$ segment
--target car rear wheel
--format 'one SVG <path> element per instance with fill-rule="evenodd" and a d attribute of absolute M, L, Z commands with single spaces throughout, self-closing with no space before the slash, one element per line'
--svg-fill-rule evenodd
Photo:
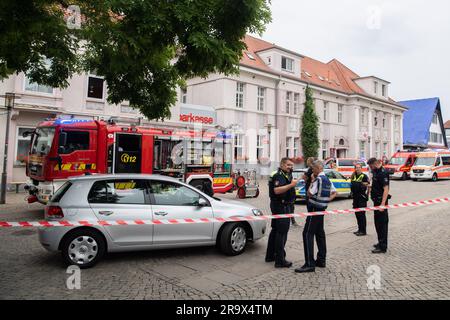
<path fill-rule="evenodd" d="M 247 242 L 247 233 L 244 226 L 239 223 L 233 223 L 225 225 L 223 230 L 221 233 L 219 241 L 220 241 L 220 247 L 222 251 L 227 255 L 233 256 L 241 254 L 245 249 Z"/>
<path fill-rule="evenodd" d="M 408 176 L 407 177 L 407 172 L 403 172 L 402 176 L 402 180 L 404 181 L 407 180 Z"/>
<path fill-rule="evenodd" d="M 80 229 L 82 230 L 77 230 L 65 237 L 61 246 L 61 251 L 64 261 L 69 265 L 76 265 L 82 268 L 88 268 L 94 266 L 103 256 L 106 250 L 106 245 L 104 239 L 97 231 L 86 229 Z"/>

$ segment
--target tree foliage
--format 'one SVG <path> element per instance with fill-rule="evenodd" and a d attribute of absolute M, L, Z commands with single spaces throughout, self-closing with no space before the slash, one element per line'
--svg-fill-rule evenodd
<path fill-rule="evenodd" d="M 16 72 L 25 72 L 32 81 L 55 87 L 67 87 L 69 77 L 75 73 L 92 72 L 105 78 L 108 90 L 108 101 L 114 105 L 126 100 L 150 119 L 162 119 L 170 116 L 170 107 L 176 100 L 176 87 L 183 84 L 186 78 L 199 76 L 204 77 L 213 72 L 228 74 L 237 73 L 240 59 L 245 46 L 243 39 L 246 33 L 261 33 L 271 18 L 269 6 L 270 0 L 74 0 L 68 1 L 36 0 L 0 1 L 0 80 Z M 70 4 L 79 6 L 82 19 L 81 28 L 68 28 L 67 19 L 71 15 L 66 11 Z"/>
<path fill-rule="evenodd" d="M 312 95 L 312 90 L 308 85 L 305 91 L 306 100 L 304 104 L 304 109 L 302 117 L 302 122 L 301 137 L 304 160 L 310 157 L 318 157 L 318 151 L 320 146 L 319 141 L 318 133 L 319 127 L 319 120 L 317 115 L 315 111 L 314 103 Z"/>

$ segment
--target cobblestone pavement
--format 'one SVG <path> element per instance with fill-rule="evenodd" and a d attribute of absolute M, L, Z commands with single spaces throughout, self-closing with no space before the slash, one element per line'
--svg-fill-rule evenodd
<path fill-rule="evenodd" d="M 389 249 L 385 255 L 373 255 L 370 251 L 376 239 L 373 223 L 373 213 L 368 213 L 368 237 L 354 237 L 356 218 L 352 215 L 339 215 L 327 216 L 325 226 L 327 234 L 328 256 L 327 267 L 308 274 L 295 274 L 293 269 L 274 269 L 272 264 L 265 263 L 264 259 L 267 237 L 250 245 L 244 254 L 234 257 L 224 256 L 213 247 L 110 254 L 94 268 L 81 271 L 81 290 L 70 290 L 66 288 L 67 273 L 59 254 L 50 253 L 44 250 L 37 241 L 36 229 L 0 229 L 0 299 L 333 299 L 450 299 L 450 204 L 440 204 L 427 207 L 390 210 Z M 392 203 L 421 200 L 449 195 L 450 181 L 429 182 L 395 181 L 391 184 Z M 6 205 L 0 206 L 0 220 L 34 220 L 42 218 L 42 206 L 22 204 L 24 194 L 10 193 Z M 287 248 L 287 255 L 297 267 L 303 264 L 303 250 L 301 238 L 303 219 L 297 219 L 300 226 L 291 228 Z M 381 289 L 368 289 L 367 282 L 370 275 L 365 272 L 371 265 L 379 266 L 381 273 Z M 260 198 L 243 200 L 258 206 L 269 214 L 266 182 L 262 182 Z M 351 200 L 343 199 L 332 203 L 329 208 L 350 208 Z M 297 212 L 306 210 L 303 204 L 297 204 Z M 222 198 L 235 198 L 231 193 Z"/>

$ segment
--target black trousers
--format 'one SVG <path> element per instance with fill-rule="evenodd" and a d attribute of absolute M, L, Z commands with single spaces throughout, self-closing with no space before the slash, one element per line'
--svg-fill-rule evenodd
<path fill-rule="evenodd" d="M 316 216 L 308 216 L 302 233 L 305 258 L 305 266 L 310 267 L 315 267 L 314 252 L 314 238 L 316 239 L 317 247 L 318 247 L 317 260 L 321 262 L 325 263 L 326 257 L 326 238 L 324 228 L 324 215 L 318 215 Z M 308 203 L 307 206 L 308 212 L 322 211 L 323 210 L 318 210 Z"/>
<path fill-rule="evenodd" d="M 374 210 L 374 221 L 378 239 L 378 244 L 380 249 L 383 250 L 387 250 L 388 244 L 388 221 L 389 223 L 388 210 L 386 209 L 383 211 Z M 374 206 L 377 206 L 381 204 L 382 200 L 382 198 L 375 198 L 374 200 L 373 198 Z M 386 201 L 386 204 L 388 204 L 388 201 Z"/>
<path fill-rule="evenodd" d="M 357 211 L 359 212 L 355 212 L 356 220 L 357 218 L 358 231 L 364 233 L 366 233 L 366 226 L 367 224 L 366 219 L 366 215 L 365 211 Z M 362 208 L 367 207 L 367 202 L 365 199 L 361 199 L 354 195 L 353 208 Z"/>
<path fill-rule="evenodd" d="M 266 254 L 266 260 L 270 260 L 275 259 L 275 263 L 280 265 L 284 263 L 286 256 L 285 247 L 287 240 L 289 228 L 291 223 L 290 218 L 283 218 L 281 219 L 272 219 L 271 224 L 271 233 L 270 231 L 268 242 Z M 284 214 L 284 211 L 289 211 L 288 208 L 284 208 L 282 213 L 278 208 L 271 206 L 272 214 Z M 287 212 L 285 213 L 291 213 Z"/>

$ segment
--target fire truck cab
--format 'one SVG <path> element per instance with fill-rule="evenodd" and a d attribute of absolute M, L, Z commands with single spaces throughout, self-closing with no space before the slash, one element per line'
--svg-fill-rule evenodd
<path fill-rule="evenodd" d="M 214 193 L 213 187 L 214 161 L 214 149 L 223 150 L 224 139 L 222 133 L 216 131 L 179 129 L 168 130 L 131 125 L 127 126 L 116 124 L 112 121 L 83 120 L 79 119 L 58 119 L 41 122 L 32 133 L 31 143 L 26 171 L 30 181 L 26 188 L 30 192 L 29 202 L 39 201 L 44 204 L 49 200 L 51 196 L 65 181 L 68 177 L 85 174 L 106 173 L 139 173 L 168 175 L 179 179 L 196 187 L 210 195 Z M 227 155 L 218 152 L 223 161 L 227 161 Z M 215 139 L 218 135 L 222 139 Z"/>

